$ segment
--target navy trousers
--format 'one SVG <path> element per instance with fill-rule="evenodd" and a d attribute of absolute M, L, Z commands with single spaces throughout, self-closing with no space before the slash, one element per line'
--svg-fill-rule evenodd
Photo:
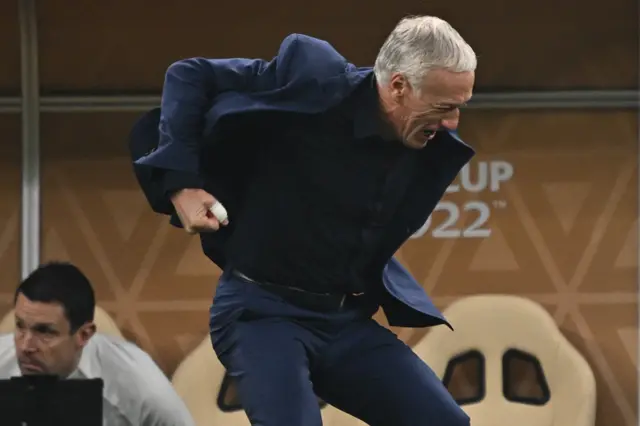
<path fill-rule="evenodd" d="M 213 347 L 220 361 L 237 383 L 240 400 L 253 426 L 322 426 L 318 397 L 372 426 L 469 426 L 470 420 L 449 394 L 433 371 L 390 331 L 371 319 L 378 306 L 365 299 L 346 304 L 341 310 L 327 313 L 304 309 L 286 302 L 280 297 L 255 284 L 225 273 L 220 280 L 210 313 L 210 328 Z"/>

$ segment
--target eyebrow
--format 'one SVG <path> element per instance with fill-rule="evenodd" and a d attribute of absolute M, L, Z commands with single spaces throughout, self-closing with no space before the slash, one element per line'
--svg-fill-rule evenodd
<path fill-rule="evenodd" d="M 33 326 L 34 330 L 41 333 L 51 333 L 55 334 L 59 332 L 58 331 L 52 324 L 46 323 L 38 323 Z"/>
<path fill-rule="evenodd" d="M 35 330 L 39 332 L 50 332 L 57 333 L 58 331 L 53 323 L 35 323 L 29 327 L 30 329 Z M 23 324 L 24 326 L 24 321 L 20 318 L 16 316 L 16 323 L 19 324 Z"/>

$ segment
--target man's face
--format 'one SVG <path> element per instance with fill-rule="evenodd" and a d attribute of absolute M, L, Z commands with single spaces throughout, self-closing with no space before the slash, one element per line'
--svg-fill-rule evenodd
<path fill-rule="evenodd" d="M 15 311 L 15 319 L 16 325 L 14 337 L 19 367 L 23 375 L 36 374 L 51 374 L 66 377 L 75 370 L 83 348 L 96 330 L 92 323 L 85 324 L 72 334 L 70 324 L 65 315 L 63 307 L 57 303 L 44 303 L 31 301 L 22 294 L 19 294 L 16 300 Z"/>
<path fill-rule="evenodd" d="M 475 77 L 475 72 L 456 73 L 440 69 L 428 71 L 420 89 L 413 88 L 402 74 L 394 74 L 387 88 L 388 98 L 387 103 L 391 121 L 402 139 L 404 144 L 412 148 L 423 148 L 435 135 L 436 130 L 444 128 L 452 130 L 457 129 L 460 113 L 459 108 L 471 99 Z"/>

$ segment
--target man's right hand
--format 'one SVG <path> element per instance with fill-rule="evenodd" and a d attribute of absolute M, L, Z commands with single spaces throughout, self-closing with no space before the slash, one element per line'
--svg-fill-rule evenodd
<path fill-rule="evenodd" d="M 183 189 L 171 195 L 171 201 L 184 228 L 188 233 L 193 234 L 203 232 L 212 232 L 218 230 L 220 226 L 226 226 L 229 221 L 225 219 L 221 224 L 210 211 L 211 207 L 218 201 L 212 195 L 201 189 Z"/>

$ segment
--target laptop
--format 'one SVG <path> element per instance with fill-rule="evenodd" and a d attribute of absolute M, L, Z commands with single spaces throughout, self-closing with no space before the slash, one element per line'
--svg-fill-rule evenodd
<path fill-rule="evenodd" d="M 2 426 L 102 426 L 103 406 L 103 379 L 72 379 L 60 380 L 57 376 L 45 375 L 30 375 L 0 380 L 0 412 Z"/>

